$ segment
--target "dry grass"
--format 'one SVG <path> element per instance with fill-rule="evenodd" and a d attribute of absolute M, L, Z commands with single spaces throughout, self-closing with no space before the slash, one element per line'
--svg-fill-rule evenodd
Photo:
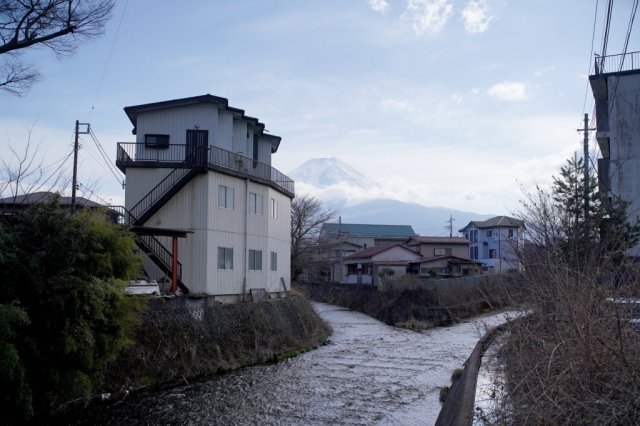
<path fill-rule="evenodd" d="M 635 314 L 628 303 L 613 303 L 611 298 L 619 300 L 640 294 L 634 266 L 625 266 L 625 274 L 619 269 L 610 276 L 627 277 L 623 282 L 601 284 L 601 265 L 597 266 L 598 262 L 585 262 L 586 266 L 569 265 L 559 260 L 554 263 L 547 262 L 529 266 L 523 280 L 530 290 L 531 314 L 513 322 L 510 328 L 510 336 L 503 350 L 506 363 L 506 384 L 509 396 L 503 409 L 511 413 L 503 417 L 511 424 L 636 424 L 640 415 L 640 336 L 631 321 Z"/>

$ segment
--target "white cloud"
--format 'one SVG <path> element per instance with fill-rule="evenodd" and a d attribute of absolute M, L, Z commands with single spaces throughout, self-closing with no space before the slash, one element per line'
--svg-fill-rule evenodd
<path fill-rule="evenodd" d="M 534 72 L 534 76 L 539 77 L 555 69 L 555 66 L 549 66 L 547 67 L 542 69 Z"/>
<path fill-rule="evenodd" d="M 413 28 L 416 34 L 421 35 L 425 33 L 432 35 L 440 33 L 446 24 L 453 10 L 453 6 L 446 0 L 408 0 L 407 8 L 404 15 L 412 21 Z"/>
<path fill-rule="evenodd" d="M 385 0 L 369 0 L 369 5 L 371 9 L 382 14 L 384 14 L 388 11 L 390 7 L 389 3 Z"/>
<path fill-rule="evenodd" d="M 380 105 L 383 111 L 406 112 L 415 112 L 415 107 L 409 104 L 408 100 L 400 100 L 391 98 L 387 98 L 380 101 Z"/>
<path fill-rule="evenodd" d="M 475 34 L 485 32 L 489 27 L 490 22 L 495 18 L 489 15 L 489 7 L 486 0 L 470 0 L 466 7 L 463 9 L 462 14 L 464 22 L 465 30 L 469 33 Z"/>
<path fill-rule="evenodd" d="M 521 82 L 516 82 L 506 81 L 501 83 L 496 84 L 488 90 L 488 94 L 494 97 L 499 100 L 504 101 L 522 101 L 527 99 L 527 95 L 526 91 L 527 87 L 525 83 Z"/>

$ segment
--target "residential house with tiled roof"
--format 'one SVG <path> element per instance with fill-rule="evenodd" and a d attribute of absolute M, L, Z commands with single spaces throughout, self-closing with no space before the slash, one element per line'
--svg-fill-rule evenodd
<path fill-rule="evenodd" d="M 38 204 L 49 203 L 55 201 L 62 208 L 70 208 L 72 204 L 72 197 L 64 196 L 58 193 L 42 191 L 0 198 L 0 216 L 7 216 L 21 212 L 34 205 Z M 85 209 L 92 211 L 103 209 L 105 210 L 108 218 L 115 223 L 122 217 L 115 211 L 110 209 L 106 206 L 82 197 L 75 197 L 75 209 Z"/>
<path fill-rule="evenodd" d="M 357 252 L 348 256 L 343 259 L 347 272 L 342 282 L 352 284 L 363 284 L 378 285 L 380 279 L 379 274 L 384 269 L 392 270 L 394 275 L 399 276 L 405 275 L 410 262 L 418 260 L 423 256 L 406 246 L 398 243 L 389 244 L 371 247 Z"/>
<path fill-rule="evenodd" d="M 479 275 L 482 274 L 483 263 L 479 261 L 471 260 L 465 257 L 461 257 L 450 255 L 441 256 L 426 257 L 410 263 L 410 273 L 411 273 L 423 278 L 454 278 Z"/>
<path fill-rule="evenodd" d="M 467 239 L 460 237 L 416 236 L 408 239 L 405 244 L 426 258 L 444 256 L 456 256 L 460 258 L 468 258 L 469 250 L 468 251 L 469 243 Z"/>
<path fill-rule="evenodd" d="M 496 273 L 523 270 L 517 253 L 523 249 L 525 226 L 521 220 L 506 216 L 497 216 L 484 221 L 472 221 L 458 231 L 469 241 L 469 259 L 482 262 L 487 272 Z"/>
<path fill-rule="evenodd" d="M 395 243 L 404 243 L 409 238 L 417 235 L 410 225 L 365 224 L 333 223 L 326 223 L 322 225 L 319 235 L 320 239 L 336 240 L 336 249 L 329 254 L 329 260 L 331 264 L 329 277 L 329 281 L 342 282 L 347 273 L 346 266 L 343 264 L 342 259 L 357 251 L 377 246 Z"/>

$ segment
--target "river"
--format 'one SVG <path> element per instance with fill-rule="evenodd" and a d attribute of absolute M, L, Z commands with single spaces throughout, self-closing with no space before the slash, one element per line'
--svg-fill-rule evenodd
<path fill-rule="evenodd" d="M 91 413 L 78 424 L 215 425 L 318 425 L 331 424 L 428 425 L 434 423 L 441 406 L 438 400 L 439 388 L 450 385 L 450 375 L 454 369 L 460 368 L 485 330 L 504 321 L 505 314 L 486 315 L 451 326 L 417 332 L 391 327 L 363 314 L 332 305 L 313 304 L 321 317 L 332 326 L 334 331 L 327 345 L 280 363 L 250 367 L 195 383 L 157 392 L 141 392 L 117 404 L 91 407 Z"/>

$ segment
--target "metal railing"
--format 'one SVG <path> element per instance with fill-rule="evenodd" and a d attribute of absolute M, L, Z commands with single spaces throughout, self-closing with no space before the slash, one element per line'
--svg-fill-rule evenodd
<path fill-rule="evenodd" d="M 600 56 L 596 56 L 595 61 L 595 75 L 602 74 L 636 70 L 640 69 L 640 51 L 636 52 L 630 52 L 623 54 Z"/>
<path fill-rule="evenodd" d="M 294 181 L 276 169 L 269 165 L 237 153 L 213 146 L 208 146 L 207 160 L 209 165 L 220 167 L 234 171 L 234 172 L 256 177 L 273 183 L 280 188 L 290 193 L 294 193 Z M 137 162 L 171 164 L 172 167 L 190 167 L 193 165 L 188 161 L 184 161 L 188 153 L 194 149 L 184 144 L 171 144 L 164 148 L 148 147 L 143 143 L 136 143 L 118 142 L 117 161 L 131 165 Z"/>
<path fill-rule="evenodd" d="M 176 168 L 154 187 L 137 203 L 131 208 L 131 215 L 136 218 L 134 223 L 137 225 L 142 225 L 136 221 L 142 218 L 144 214 L 152 208 L 155 204 L 161 198 L 177 184 L 182 179 L 191 172 L 191 169 L 183 168 Z"/>
<path fill-rule="evenodd" d="M 171 265 L 172 255 L 158 239 L 150 235 L 136 235 L 136 241 L 140 248 L 148 254 L 156 258 L 163 265 L 158 265 L 167 272 L 171 272 Z M 119 217 L 118 223 L 122 225 L 134 225 L 136 221 L 136 217 L 127 209 L 123 206 L 109 206 L 109 209 L 117 213 Z M 182 264 L 178 261 L 178 270 L 177 272 L 178 278 L 181 282 L 182 276 Z"/>

